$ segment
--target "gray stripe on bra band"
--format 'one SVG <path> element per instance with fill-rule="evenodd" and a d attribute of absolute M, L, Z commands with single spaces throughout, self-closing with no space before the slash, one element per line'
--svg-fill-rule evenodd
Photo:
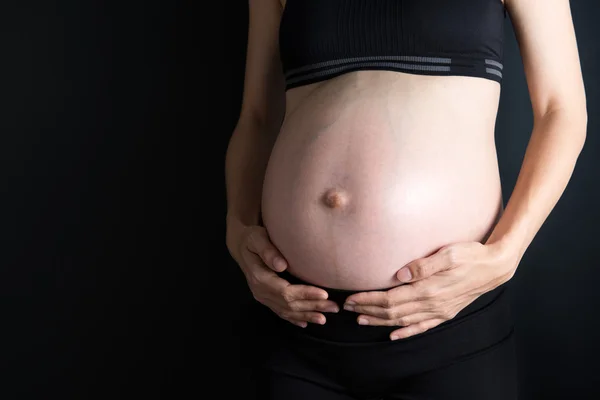
<path fill-rule="evenodd" d="M 384 62 L 375 62 L 373 63 L 360 63 L 348 65 L 336 68 L 318 71 L 286 80 L 287 85 L 305 80 L 353 69 L 359 67 L 392 67 L 400 69 L 428 71 L 451 72 L 451 66 L 437 66 L 413 64 Z M 487 68 L 484 70 L 488 73 L 496 75 L 502 78 L 502 72 L 492 68 Z"/>
<path fill-rule="evenodd" d="M 340 59 L 322 62 L 299 67 L 288 71 L 285 75 L 287 77 L 296 73 L 324 67 L 333 66 L 346 63 L 366 61 L 397 61 L 420 62 L 424 62 L 444 64 L 451 64 L 451 58 L 416 56 L 371 56 L 367 57 L 360 57 Z"/>
<path fill-rule="evenodd" d="M 490 68 L 486 68 L 486 72 L 499 76 L 501 79 L 502 77 L 502 73 L 499 71 L 495 69 Z"/>
<path fill-rule="evenodd" d="M 503 65 L 500 63 L 496 61 L 488 59 L 485 59 L 485 63 L 489 65 L 495 66 L 499 68 L 501 70 L 503 69 Z"/>
<path fill-rule="evenodd" d="M 412 70 L 449 72 L 452 68 L 449 66 L 437 66 L 425 65 L 411 64 L 387 62 L 373 62 L 369 63 L 357 63 L 336 68 L 318 71 L 308 74 L 293 78 L 287 80 L 287 84 L 292 84 L 301 81 L 325 75 L 335 74 L 335 73 L 360 67 L 392 67 L 402 69 Z"/>

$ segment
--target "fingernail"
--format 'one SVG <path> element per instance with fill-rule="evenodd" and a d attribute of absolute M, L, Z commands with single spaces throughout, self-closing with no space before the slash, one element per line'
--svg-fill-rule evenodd
<path fill-rule="evenodd" d="M 401 337 L 400 336 L 396 335 L 391 335 L 391 340 L 397 340 Z"/>
<path fill-rule="evenodd" d="M 403 268 L 399 271 L 398 275 L 398 279 L 403 282 L 408 282 L 412 279 L 412 275 L 410 269 L 408 268 Z"/>
<path fill-rule="evenodd" d="M 326 313 L 327 312 L 337 313 L 339 310 L 340 309 L 336 306 L 327 306 L 325 309 Z"/>
<path fill-rule="evenodd" d="M 351 305 L 347 303 L 347 304 L 344 305 L 344 309 L 348 311 L 354 311 L 354 306 Z"/>
<path fill-rule="evenodd" d="M 368 325 L 369 323 L 369 321 L 365 318 L 362 317 L 358 318 L 358 324 L 361 325 Z"/>
<path fill-rule="evenodd" d="M 273 260 L 273 264 L 276 268 L 280 269 L 284 269 L 285 267 L 285 262 L 282 258 L 277 256 Z"/>
<path fill-rule="evenodd" d="M 324 319 L 320 317 L 316 317 L 312 319 L 313 322 L 321 325 L 324 325 L 325 323 Z"/>

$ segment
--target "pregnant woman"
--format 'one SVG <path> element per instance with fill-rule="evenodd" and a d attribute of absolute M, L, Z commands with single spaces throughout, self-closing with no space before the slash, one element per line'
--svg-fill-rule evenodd
<path fill-rule="evenodd" d="M 264 331 L 268 338 L 258 370 L 261 400 L 438 399 L 516 400 L 518 387 L 512 318 L 508 293 L 510 281 L 526 249 L 564 191 L 585 141 L 587 122 L 586 100 L 569 0 L 286 0 L 250 0 L 248 48 L 241 114 L 226 155 L 227 218 L 227 247 L 246 277 L 251 292 L 266 313 Z M 494 131 L 503 75 L 503 27 L 509 14 L 521 51 L 535 122 L 517 183 L 504 209 L 494 137 Z"/>

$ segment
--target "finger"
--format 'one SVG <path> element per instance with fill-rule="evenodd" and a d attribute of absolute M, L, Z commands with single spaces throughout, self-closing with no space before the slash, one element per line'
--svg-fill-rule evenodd
<path fill-rule="evenodd" d="M 308 322 L 304 321 L 298 321 L 294 319 L 290 318 L 283 318 L 280 314 L 279 317 L 280 318 L 290 323 L 300 327 L 301 328 L 305 328 L 308 326 Z"/>
<path fill-rule="evenodd" d="M 430 319 L 393 331 L 390 335 L 391 340 L 395 340 L 402 339 L 419 334 L 431 329 L 445 321 L 446 320 L 440 319 Z"/>
<path fill-rule="evenodd" d="M 343 307 L 348 311 L 365 314 L 384 319 L 393 319 L 393 309 L 376 306 L 360 306 L 362 305 L 354 306 L 347 306 L 347 305 Z"/>
<path fill-rule="evenodd" d="M 306 328 L 308 324 L 307 322 L 303 321 L 287 320 L 289 322 L 293 324 L 302 328 Z"/>
<path fill-rule="evenodd" d="M 288 303 L 299 300 L 326 300 L 328 297 L 328 293 L 323 289 L 313 286 L 308 285 L 290 284 L 289 283 L 284 287 L 282 288 L 281 293 L 284 300 Z M 286 282 L 288 281 L 281 279 Z"/>
<path fill-rule="evenodd" d="M 304 328 L 306 328 L 308 324 L 306 321 L 296 320 L 292 318 L 286 317 L 284 317 L 282 313 L 276 312 L 275 312 L 278 316 L 279 317 L 297 326 Z"/>
<path fill-rule="evenodd" d="M 280 318 L 300 327 L 305 328 L 307 325 L 308 321 L 324 321 L 325 317 L 320 318 L 320 314 L 316 313 L 311 314 L 305 313 L 292 312 L 289 310 L 281 308 L 280 306 L 271 300 L 267 300 L 262 303 L 267 307 Z"/>
<path fill-rule="evenodd" d="M 326 318 L 323 314 L 315 312 L 301 312 L 285 311 L 281 313 L 281 317 L 287 320 L 292 320 L 304 322 L 308 322 L 322 325 L 326 323 Z"/>
<path fill-rule="evenodd" d="M 394 319 L 391 319 L 374 317 L 371 315 L 362 315 L 358 316 L 357 320 L 358 324 L 362 325 L 381 326 L 408 326 L 413 324 L 417 324 L 424 321 L 429 320 L 433 317 L 433 314 L 425 312 L 421 313 L 413 314 Z"/>
<path fill-rule="evenodd" d="M 266 305 L 281 318 L 291 322 L 293 321 L 300 322 L 309 322 L 323 325 L 326 321 L 326 317 L 322 314 L 318 312 L 310 311 L 294 311 L 288 308 L 284 307 L 276 303 L 271 300 L 267 300 L 263 303 Z"/>
<path fill-rule="evenodd" d="M 402 316 L 414 314 L 425 310 L 425 304 L 422 302 L 412 302 L 391 308 L 385 308 L 377 306 L 365 306 L 359 305 L 352 307 L 354 312 L 384 319 L 391 320 L 395 320 Z"/>
<path fill-rule="evenodd" d="M 335 302 L 327 300 L 296 300 L 288 304 L 289 308 L 294 311 L 318 311 L 335 313 L 339 312 L 339 307 Z"/>
<path fill-rule="evenodd" d="M 345 304 L 351 307 L 358 305 L 370 305 L 389 308 L 417 300 L 419 298 L 419 294 L 412 285 L 403 285 L 384 291 L 377 291 L 361 292 L 350 296 L 346 299 Z"/>
<path fill-rule="evenodd" d="M 247 239 L 247 249 L 252 252 L 258 255 L 268 267 L 277 272 L 283 272 L 287 267 L 287 262 L 278 250 L 269 239 L 266 229 L 262 227 L 259 227 L 252 230 Z"/>
<path fill-rule="evenodd" d="M 266 270 L 273 274 L 272 276 L 267 276 L 264 282 L 270 289 L 268 293 L 269 299 L 277 304 L 280 309 L 291 309 L 290 304 L 297 301 L 308 300 L 312 301 L 319 300 L 326 300 L 329 294 L 324 290 L 315 286 L 290 284 L 289 282 L 269 270 Z M 328 305 L 333 305 L 329 303 L 325 303 Z"/>
<path fill-rule="evenodd" d="M 272 291 L 279 293 L 286 287 L 290 285 L 289 282 L 282 278 L 274 271 L 266 266 L 259 256 L 251 252 L 243 252 L 242 254 L 246 267 L 243 269 L 246 276 L 250 283 L 254 285 L 259 284 L 264 284 L 268 282 L 268 285 Z"/>
<path fill-rule="evenodd" d="M 427 257 L 417 259 L 407 264 L 397 272 L 397 279 L 405 283 L 417 281 L 428 277 L 438 272 L 452 267 L 456 257 L 457 247 L 451 245 L 443 247 L 433 254 Z"/>

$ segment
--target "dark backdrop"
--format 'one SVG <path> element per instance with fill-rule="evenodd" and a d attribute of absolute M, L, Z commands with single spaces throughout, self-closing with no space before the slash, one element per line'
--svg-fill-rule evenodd
<path fill-rule="evenodd" d="M 192 292 L 181 290 L 180 282 L 186 282 L 186 258 L 179 248 L 192 246 L 190 234 L 182 232 L 182 200 L 176 150 L 184 136 L 185 107 L 183 57 L 192 47 L 182 20 L 187 12 L 170 1 L 39 1 L 1 2 L 0 7 L 0 99 L 0 272 L 1 303 L 0 324 L 0 396 L 3 400 L 30 399 L 134 399 L 153 395 L 170 399 L 187 370 L 182 347 L 191 331 Z"/>
<path fill-rule="evenodd" d="M 224 152 L 239 113 L 247 31 L 247 2 L 227 2 L 221 11 L 208 10 L 208 2 L 190 2 L 129 0 L 125 1 L 3 2 L 0 6 L 0 99 L 0 313 L 0 399 L 105 399 L 234 397 L 250 384 L 251 350 L 255 348 L 251 297 L 242 276 L 224 246 Z M 597 2 L 578 0 L 572 2 L 589 102 L 588 139 L 569 187 L 523 259 L 515 279 L 514 304 L 518 319 L 523 399 L 592 399 L 600 396 L 595 384 L 595 362 L 600 354 L 595 321 L 597 265 L 594 240 L 599 219 L 596 158 L 600 155 L 596 111 L 599 104 L 596 73 L 600 70 L 596 42 L 600 29 L 595 21 Z M 516 42 L 507 20 L 505 76 L 497 128 L 497 145 L 506 200 L 514 185 L 531 128 L 530 106 Z M 208 389 L 218 389 L 216 395 L 205 395 Z"/>

